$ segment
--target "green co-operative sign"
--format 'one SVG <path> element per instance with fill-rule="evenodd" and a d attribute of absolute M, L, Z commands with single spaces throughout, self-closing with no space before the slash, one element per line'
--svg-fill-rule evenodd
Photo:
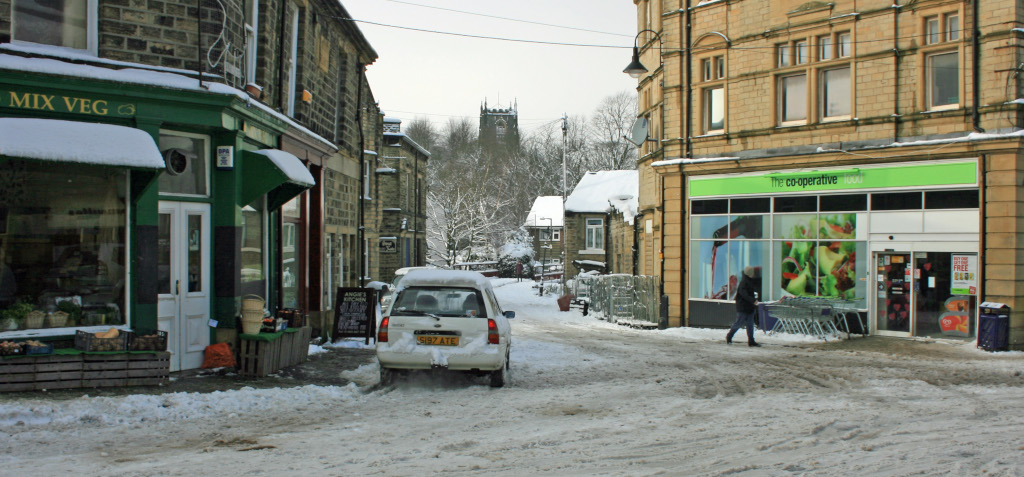
<path fill-rule="evenodd" d="M 719 176 L 706 178 L 690 177 L 690 197 L 698 197 L 749 194 L 762 194 L 840 190 L 899 188 L 928 186 L 977 185 L 977 164 L 973 161 L 960 162 L 917 164 L 904 164 L 893 166 L 858 169 L 826 170 L 726 177 Z"/>

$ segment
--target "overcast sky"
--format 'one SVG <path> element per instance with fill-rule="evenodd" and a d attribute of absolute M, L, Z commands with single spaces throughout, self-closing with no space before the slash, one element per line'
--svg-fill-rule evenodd
<path fill-rule="evenodd" d="M 406 122 L 418 117 L 426 118 L 439 125 L 446 123 L 449 117 L 469 117 L 476 123 L 481 105 L 486 99 L 490 107 L 506 107 L 518 100 L 520 129 L 530 132 L 545 124 L 557 122 L 563 113 L 573 116 L 590 116 L 602 98 L 624 90 L 635 91 L 636 82 L 621 71 L 629 61 L 636 29 L 635 5 L 626 0 L 340 0 L 354 19 L 396 26 L 461 34 L 535 41 L 614 46 L 621 48 L 565 46 L 504 41 L 437 34 L 358 22 L 359 27 L 379 55 L 377 61 L 368 67 L 368 78 L 376 99 L 387 116 L 399 118 Z"/>

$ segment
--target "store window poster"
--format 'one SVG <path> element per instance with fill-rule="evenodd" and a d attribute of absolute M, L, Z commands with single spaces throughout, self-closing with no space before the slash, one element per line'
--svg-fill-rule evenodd
<path fill-rule="evenodd" d="M 953 295 L 977 295 L 977 255 L 952 254 L 951 279 L 951 289 L 950 293 Z"/>

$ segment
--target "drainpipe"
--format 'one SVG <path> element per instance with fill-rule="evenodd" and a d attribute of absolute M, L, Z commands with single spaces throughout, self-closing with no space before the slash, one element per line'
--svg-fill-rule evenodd
<path fill-rule="evenodd" d="M 685 128 L 684 132 L 685 140 L 685 150 L 684 157 L 688 158 L 692 157 L 692 82 L 691 73 L 692 75 L 691 35 L 692 11 L 690 4 L 690 0 L 686 0 L 685 5 L 685 27 L 684 31 L 685 41 L 684 55 L 685 79 L 686 84 L 685 93 L 685 116 L 684 120 Z M 662 227 L 662 236 L 664 233 L 664 227 Z"/>
<path fill-rule="evenodd" d="M 980 97 L 980 67 L 979 63 L 980 59 L 980 29 L 978 25 L 979 19 L 979 0 L 973 0 L 972 5 L 972 99 L 972 117 L 973 129 L 977 132 L 984 132 L 984 130 L 980 125 L 979 103 Z"/>
<path fill-rule="evenodd" d="M 356 77 L 358 78 L 356 110 L 356 123 L 359 134 L 359 150 L 358 157 L 360 168 L 359 189 L 357 194 L 358 200 L 358 229 L 359 271 L 358 282 L 360 286 L 364 285 L 369 259 L 368 249 L 366 251 L 365 236 L 365 199 L 364 195 L 366 188 L 366 166 L 364 158 L 365 144 L 365 140 L 362 121 L 363 117 L 362 112 L 363 109 L 361 95 L 362 91 L 362 75 L 365 74 L 365 66 L 361 64 L 357 64 L 357 70 L 361 73 Z"/>
<path fill-rule="evenodd" d="M 981 179 L 981 185 L 979 188 L 979 209 L 980 215 L 979 220 L 980 224 L 979 245 L 979 258 L 978 262 L 981 266 L 982 273 L 978 282 L 978 298 L 985 298 L 985 288 L 986 274 L 987 270 L 985 266 L 986 242 L 987 230 L 985 216 L 987 212 L 987 208 L 985 203 L 987 186 L 986 175 L 986 157 L 983 153 L 979 158 L 979 176 Z"/>
<path fill-rule="evenodd" d="M 640 233 L 639 232 L 639 224 L 640 220 L 643 216 L 642 212 L 634 215 L 633 220 L 633 230 L 632 259 L 632 276 L 638 276 L 638 268 L 639 248 L 638 246 Z"/>
<path fill-rule="evenodd" d="M 418 165 L 419 161 L 415 154 L 411 154 L 414 162 L 413 187 L 414 199 L 413 234 L 413 253 L 412 262 L 413 266 L 421 266 L 418 259 L 419 245 L 418 241 L 419 229 L 419 192 L 418 169 Z"/>
<path fill-rule="evenodd" d="M 899 36 L 899 18 L 901 11 L 901 5 L 894 3 L 893 35 L 894 73 L 894 80 L 893 84 L 894 90 L 894 110 L 892 115 L 894 127 L 893 136 L 893 142 L 899 142 L 901 122 L 900 109 L 900 51 L 898 42 Z"/>
<path fill-rule="evenodd" d="M 199 86 L 201 90 L 203 87 L 203 72 L 202 49 L 202 0 L 197 0 L 197 58 L 199 77 Z"/>
<path fill-rule="evenodd" d="M 288 74 L 283 68 L 285 64 L 285 38 L 290 37 L 287 32 L 287 18 L 288 4 L 283 4 L 281 10 L 278 47 L 278 72 L 282 77 Z M 284 94 L 284 82 L 279 78 L 277 82 L 277 101 L 282 110 L 287 114 L 285 102 L 283 104 Z"/>

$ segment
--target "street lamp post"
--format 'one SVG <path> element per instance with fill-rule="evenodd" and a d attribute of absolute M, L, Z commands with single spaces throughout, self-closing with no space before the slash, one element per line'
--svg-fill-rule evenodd
<path fill-rule="evenodd" d="M 564 113 L 562 120 L 563 143 L 562 158 L 563 173 L 562 182 L 562 199 L 563 235 L 566 228 L 565 213 L 565 206 L 567 186 L 566 171 L 567 137 L 567 114 Z M 567 241 L 563 236 L 562 241 L 563 247 L 561 261 L 562 265 L 561 282 L 561 294 L 565 295 L 566 276 L 567 266 Z"/>
<path fill-rule="evenodd" d="M 539 296 L 543 296 L 545 276 L 546 266 L 546 250 L 552 247 L 549 242 L 549 245 L 540 244 L 540 248 L 542 249 L 542 256 L 541 261 L 542 265 L 540 277 L 540 289 Z M 548 233 L 548 242 L 551 241 L 551 228 L 553 223 L 553 219 L 548 217 L 540 217 L 539 220 L 549 220 Z M 541 243 L 540 239 L 537 243 Z M 540 236 L 539 232 L 537 236 Z"/>
<path fill-rule="evenodd" d="M 659 40 L 659 60 L 661 57 L 663 42 L 661 36 L 658 32 L 648 29 L 639 31 L 634 40 L 634 44 L 631 62 L 626 67 L 623 72 L 628 74 L 632 78 L 636 79 L 640 78 L 643 74 L 647 73 L 648 69 L 642 64 L 639 58 L 639 48 L 638 39 L 641 34 L 647 32 L 653 33 L 655 37 Z"/>

